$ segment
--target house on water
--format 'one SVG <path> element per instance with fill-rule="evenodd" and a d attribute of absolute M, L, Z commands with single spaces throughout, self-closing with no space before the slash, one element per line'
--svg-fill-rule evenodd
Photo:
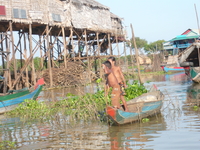
<path fill-rule="evenodd" d="M 197 29 L 187 29 L 187 30 L 180 35 L 179 35 L 172 39 L 164 43 L 163 44 L 164 50 L 168 52 L 168 54 L 172 55 L 176 55 L 180 52 L 181 52 L 191 45 L 199 36 L 199 30 Z"/>

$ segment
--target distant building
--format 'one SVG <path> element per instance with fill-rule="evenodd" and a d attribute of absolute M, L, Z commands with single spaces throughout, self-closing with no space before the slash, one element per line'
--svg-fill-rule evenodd
<path fill-rule="evenodd" d="M 167 51 L 169 55 L 172 54 L 170 55 L 175 55 L 184 50 L 188 47 L 199 37 L 199 33 L 198 29 L 189 29 L 187 30 L 180 35 L 179 35 L 172 39 L 168 41 L 163 43 L 163 47 L 165 51 Z"/>
<path fill-rule="evenodd" d="M 139 63 L 140 65 L 144 65 L 151 64 L 151 59 L 145 55 L 139 55 L 138 60 L 139 58 Z"/>

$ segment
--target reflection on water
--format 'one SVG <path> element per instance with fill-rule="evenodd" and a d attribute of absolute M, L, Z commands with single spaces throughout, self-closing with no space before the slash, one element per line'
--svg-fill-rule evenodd
<path fill-rule="evenodd" d="M 187 91 L 187 101 L 186 101 L 188 105 L 194 105 L 192 106 L 196 105 L 199 106 L 200 104 L 200 84 L 194 83 L 190 86 L 189 87 Z"/>
<path fill-rule="evenodd" d="M 54 118 L 43 123 L 34 121 L 30 123 L 26 123 L 20 120 L 20 118 L 6 118 L 5 116 L 1 116 L 0 120 L 0 141 L 13 141 L 17 142 L 17 149 L 43 149 L 47 150 L 78 149 L 93 149 L 91 150 L 100 149 L 104 150 L 135 149 L 150 149 L 165 150 L 173 149 L 177 150 L 188 149 L 198 149 L 200 146 L 200 120 L 199 111 L 194 111 L 189 105 L 185 105 L 196 99 L 199 99 L 198 93 L 199 91 L 198 86 L 194 86 L 190 80 L 182 73 L 172 75 L 148 76 L 148 78 L 143 78 L 144 82 L 151 81 L 150 83 L 145 83 L 145 86 L 149 87 L 153 84 L 156 84 L 158 88 L 164 93 L 165 98 L 161 113 L 154 117 L 151 117 L 149 122 L 143 123 L 137 122 L 130 124 L 119 126 L 110 126 L 106 123 L 99 123 L 98 121 L 85 123 L 83 122 L 69 122 L 67 116 L 54 116 Z M 58 100 L 66 96 L 67 93 L 78 94 L 77 91 L 81 93 L 90 92 L 90 88 L 81 87 L 80 89 L 75 88 L 44 91 L 40 96 L 40 100 Z M 91 90 L 95 91 L 95 87 Z M 190 94 L 194 92 L 196 94 Z"/>
<path fill-rule="evenodd" d="M 166 124 L 162 115 L 160 114 L 159 114 L 155 117 L 151 117 L 149 122 L 143 123 L 137 123 L 129 124 L 121 126 L 114 126 L 109 128 L 109 132 L 111 139 L 111 149 L 134 149 L 140 149 L 141 147 L 145 147 L 146 144 L 145 143 L 152 140 L 150 139 L 154 137 L 150 134 L 155 134 L 159 131 L 167 130 L 166 129 Z M 155 138 L 159 138 L 159 134 L 158 136 Z"/>

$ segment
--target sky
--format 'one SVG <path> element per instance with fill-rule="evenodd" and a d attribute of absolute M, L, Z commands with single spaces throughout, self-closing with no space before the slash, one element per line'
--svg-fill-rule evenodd
<path fill-rule="evenodd" d="M 163 40 L 167 41 L 181 34 L 188 29 L 198 29 L 197 19 L 196 15 L 195 6 L 196 4 L 196 8 L 199 20 L 200 20 L 200 0 L 122 0 L 124 1 L 118 0 L 95 0 L 100 3 L 110 8 L 110 11 L 118 16 L 123 19 L 123 25 L 127 30 L 128 38 L 131 38 L 131 33 L 130 24 L 132 24 L 135 36 L 136 37 L 147 40 L 148 43 L 157 41 L 158 40 Z"/>

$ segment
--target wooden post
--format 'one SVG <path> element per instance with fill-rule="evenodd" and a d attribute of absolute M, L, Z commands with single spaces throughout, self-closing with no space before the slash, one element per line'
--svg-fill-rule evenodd
<path fill-rule="evenodd" d="M 6 76 L 7 78 L 7 73 L 9 73 L 7 71 L 9 70 L 4 70 L 4 69 L 8 69 L 6 68 L 5 67 L 4 57 L 3 54 L 4 56 L 3 50 L 4 52 L 3 38 L 2 33 L 0 37 L 2 38 L 0 38 L 1 40 L 1 49 L 2 47 L 1 51 L 2 63 L 2 69 L 3 69 L 4 73 L 4 78 Z M 7 90 L 7 79 L 6 77 L 3 82 L 3 94 L 6 94 Z M 8 53 L 7 54 L 8 56 Z"/>
<path fill-rule="evenodd" d="M 132 52 L 132 46 L 131 42 L 129 44 L 130 48 L 130 52 L 131 62 L 132 72 L 134 75 L 134 60 Z"/>
<path fill-rule="evenodd" d="M 111 37 L 109 32 L 108 36 L 108 40 L 109 50 L 110 55 L 112 55 L 112 48 L 110 39 Z"/>
<path fill-rule="evenodd" d="M 86 29 L 84 30 L 85 36 L 85 44 L 87 59 L 87 65 L 88 69 L 87 70 L 90 84 L 92 82 L 91 79 L 91 74 L 90 70 L 91 72 L 90 67 L 90 60 L 88 56 L 88 51 L 87 38 L 87 33 Z"/>
<path fill-rule="evenodd" d="M 12 26 L 12 22 L 10 21 L 9 20 L 10 33 L 11 37 L 12 49 L 12 56 L 13 60 L 14 72 L 14 79 L 18 78 L 17 77 L 17 73 L 16 64 L 15 54 L 14 45 L 14 39 Z M 16 85 L 16 89 L 18 90 L 18 85 Z"/>
<path fill-rule="evenodd" d="M 49 36 L 49 27 L 47 24 L 46 28 L 47 40 L 47 46 L 48 50 L 47 48 L 48 54 L 48 65 L 50 80 L 50 87 L 54 86 L 53 85 L 52 71 L 51 64 L 50 50 Z"/>
<path fill-rule="evenodd" d="M 6 62 L 6 67 L 8 70 L 5 76 L 6 79 L 8 79 L 8 85 L 10 89 L 12 86 L 11 78 L 10 67 L 10 61 L 9 63 L 10 59 L 10 49 L 9 45 L 10 45 L 8 42 L 8 36 L 7 35 L 8 35 L 6 31 L 6 39 L 5 38 L 6 42 L 6 46 L 7 56 L 6 60 L 7 64 Z"/>
<path fill-rule="evenodd" d="M 199 22 L 198 15 L 196 7 L 196 4 L 194 4 L 196 14 L 197 24 L 199 32 L 199 36 L 200 35 L 200 31 Z"/>
<path fill-rule="evenodd" d="M 31 56 L 33 52 L 32 43 L 32 26 L 33 25 L 29 24 L 29 48 L 30 54 Z M 31 66 L 32 70 L 31 73 L 32 71 L 31 76 L 31 80 L 35 86 L 36 82 L 36 78 L 35 71 L 34 63 L 34 59 L 31 60 Z"/>
<path fill-rule="evenodd" d="M 28 59 L 27 54 L 26 41 L 26 36 L 24 32 L 24 50 L 25 58 L 25 62 L 27 62 L 27 57 Z M 25 71 L 26 73 L 26 87 L 30 88 L 29 87 L 29 79 L 28 70 L 28 66 L 27 66 Z"/>
<path fill-rule="evenodd" d="M 67 47 L 66 43 L 65 30 L 63 26 L 62 28 L 62 34 L 63 38 L 64 52 L 64 65 L 66 69 L 67 67 L 67 59 L 66 61 L 67 54 L 67 52 L 66 45 Z"/>
<path fill-rule="evenodd" d="M 138 51 L 135 39 L 134 32 L 132 25 L 131 23 L 132 38 L 135 49 L 136 57 L 137 66 L 138 72 L 138 76 L 140 83 L 141 85 L 142 83 L 140 72 L 140 68 L 138 56 Z"/>
<path fill-rule="evenodd" d="M 44 59 L 43 58 L 42 46 L 40 44 L 40 68 L 43 73 L 43 66 L 44 68 L 43 63 Z M 41 43 L 41 40 L 42 36 L 40 34 L 39 36 L 39 43 Z"/>
<path fill-rule="evenodd" d="M 100 53 L 100 49 L 99 38 L 99 34 L 98 31 L 96 35 L 97 37 L 97 44 L 98 48 L 97 49 L 98 53 L 99 67 L 100 74 L 100 78 L 102 78 L 102 73 L 101 64 Z"/>
<path fill-rule="evenodd" d="M 70 31 L 70 35 L 72 48 L 72 52 L 75 54 L 74 50 L 73 41 L 73 31 L 71 26 Z M 74 56 L 74 60 L 75 62 L 75 58 Z"/>

